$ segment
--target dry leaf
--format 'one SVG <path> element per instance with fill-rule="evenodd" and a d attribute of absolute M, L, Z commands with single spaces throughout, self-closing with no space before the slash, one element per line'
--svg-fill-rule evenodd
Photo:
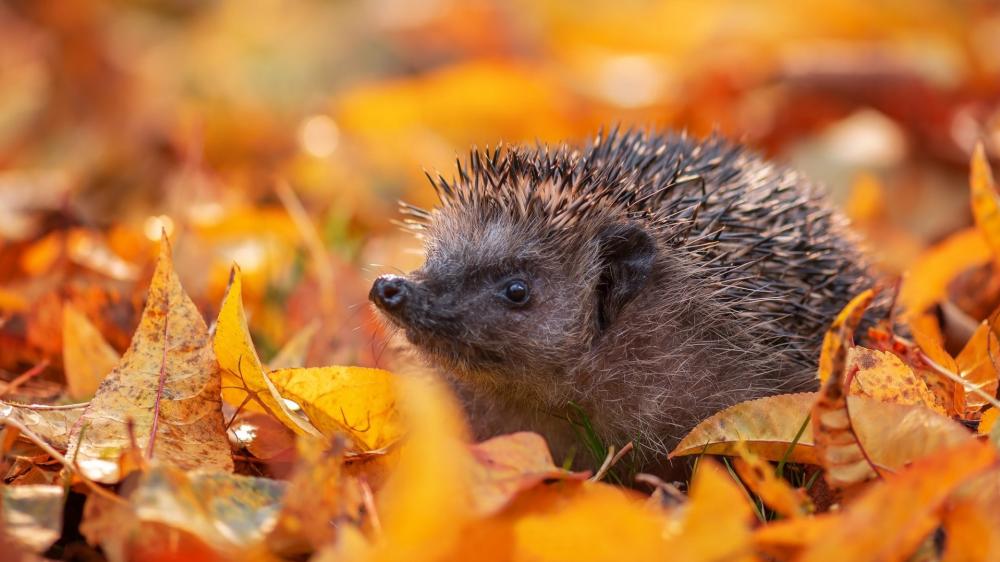
<path fill-rule="evenodd" d="M 307 421 L 290 409 L 265 372 L 251 340 L 242 301 L 242 282 L 239 266 L 233 266 L 227 291 L 220 309 L 215 333 L 213 337 L 213 346 L 222 374 L 222 398 L 239 409 L 248 408 L 252 410 L 257 408 L 272 415 L 298 434 L 318 437 L 320 432 Z"/>
<path fill-rule="evenodd" d="M 63 361 L 67 387 L 67 393 L 71 399 L 78 401 L 88 399 L 93 396 L 102 380 L 120 362 L 120 356 L 103 337 L 96 327 L 70 301 L 63 304 Z"/>
<path fill-rule="evenodd" d="M 132 421 L 136 443 L 145 453 L 147 459 L 157 459 L 184 469 L 215 468 L 232 471 L 233 465 L 221 413 L 219 368 L 214 356 L 206 325 L 190 298 L 185 293 L 172 267 L 169 244 L 164 237 L 140 324 L 129 347 L 118 366 L 106 377 L 72 433 L 67 455 L 87 478 L 104 483 L 115 483 L 125 476 L 120 473 L 118 459 L 130 446 L 128 420 Z"/>
<path fill-rule="evenodd" d="M 754 521 L 753 510 L 745 493 L 725 470 L 712 460 L 703 460 L 698 466 L 691 483 L 690 500 L 686 505 L 678 526 L 670 525 L 665 531 L 668 541 L 665 551 L 678 560 L 704 561 L 717 560 L 729 560 L 749 554 L 751 534 L 750 525 Z"/>
<path fill-rule="evenodd" d="M 348 435 L 357 451 L 369 451 L 381 449 L 397 442 L 403 433 L 399 417 L 395 387 L 396 379 L 391 373 L 382 370 L 357 367 L 328 366 L 315 368 L 285 369 L 271 372 L 268 376 L 281 395 L 299 404 L 310 420 L 328 438 L 338 434 Z"/>
<path fill-rule="evenodd" d="M 735 405 L 706 419 L 688 434 L 670 455 L 679 456 L 704 454 L 738 455 L 738 445 L 742 440 L 750 451 L 766 460 L 778 461 L 786 457 L 789 462 L 817 464 L 811 427 L 806 427 L 796 446 L 789 452 L 790 445 L 807 417 L 816 398 L 816 393 L 800 393 L 763 398 Z M 862 396 L 848 396 L 848 402 L 854 429 L 868 456 L 877 467 L 888 470 L 898 470 L 915 459 L 972 438 L 972 433 L 961 424 L 923 407 L 879 402 Z"/>
<path fill-rule="evenodd" d="M 991 396 L 996 396 L 998 385 L 998 373 L 996 361 L 1000 360 L 1000 342 L 990 323 L 997 321 L 994 317 L 983 321 L 955 359 L 959 369 L 957 374 L 971 386 L 979 389 Z M 980 395 L 969 391 L 960 385 L 956 385 L 956 391 L 961 399 L 956 400 L 958 415 L 964 419 L 977 419 L 981 410 L 988 402 Z"/>
<path fill-rule="evenodd" d="M 475 463 L 472 468 L 473 480 L 472 496 L 478 513 L 483 516 L 499 511 L 520 493 L 547 480 L 559 479 L 582 480 L 589 476 L 589 472 L 575 473 L 555 466 L 545 440 L 538 433 L 520 432 L 501 436 L 470 446 L 471 455 Z"/>
<path fill-rule="evenodd" d="M 925 406 L 947 416 L 945 409 L 939 404 L 925 382 L 914 373 L 912 369 L 894 354 L 855 346 L 851 351 L 848 363 L 857 365 L 858 369 L 851 382 L 851 394 L 861 394 L 881 401 Z"/>
<path fill-rule="evenodd" d="M 905 316 L 920 314 L 946 297 L 949 285 L 956 276 L 966 270 L 989 262 L 992 254 L 989 246 L 978 229 L 971 228 L 956 233 L 925 251 L 921 257 L 912 266 L 901 287 L 898 299 Z"/>
<path fill-rule="evenodd" d="M 959 485 L 997 462 L 997 453 L 991 446 L 973 440 L 952 448 L 941 450 L 931 456 L 919 460 L 902 472 L 872 486 L 845 509 L 840 516 L 841 520 L 807 549 L 801 558 L 803 562 L 879 561 L 906 560 L 938 524 L 937 512 L 953 490 Z"/>
<path fill-rule="evenodd" d="M 859 325 L 863 314 L 873 297 L 873 291 L 867 290 L 850 301 L 839 314 L 825 335 L 819 363 L 819 375 L 822 385 L 812 410 L 811 419 L 814 440 L 819 463 L 825 470 L 824 475 L 827 482 L 833 489 L 847 488 L 864 482 L 875 476 L 871 458 L 864 449 L 852 425 L 845 385 L 850 384 L 849 377 L 855 368 L 848 363 L 848 352 L 852 345 L 854 333 Z"/>
<path fill-rule="evenodd" d="M 795 518 L 770 522 L 766 525 L 761 526 L 754 531 L 752 539 L 755 549 L 771 556 L 778 560 L 797 560 L 801 550 L 817 541 L 829 533 L 840 521 L 836 515 L 825 513 L 806 518 Z"/>
<path fill-rule="evenodd" d="M 37 485 L 0 486 L 0 521 L 3 521 L 6 534 L 21 546 L 34 552 L 42 553 L 58 539 L 62 533 L 63 509 L 66 493 L 63 486 L 36 484 Z"/>
<path fill-rule="evenodd" d="M 66 451 L 69 445 L 71 428 L 75 425 L 83 414 L 88 404 L 82 404 L 61 406 L 13 404 L 0 401 L 0 423 L 7 417 L 14 418 L 30 428 L 36 434 L 60 452 Z"/>
<path fill-rule="evenodd" d="M 752 492 L 778 513 L 785 517 L 792 518 L 801 517 L 813 512 L 815 508 L 804 490 L 793 488 L 787 481 L 775 475 L 775 469 L 771 464 L 750 452 L 743 446 L 740 451 L 740 457 L 734 460 L 734 467 L 740 478 Z"/>
<path fill-rule="evenodd" d="M 91 544 L 101 544 L 112 560 L 144 560 L 156 556 L 179 560 L 202 559 L 197 557 L 181 558 L 186 554 L 191 555 L 190 549 L 198 549 L 211 559 L 230 559 L 252 551 L 275 525 L 281 497 L 285 489 L 285 482 L 206 470 L 187 472 L 165 465 L 155 465 L 140 476 L 134 487 L 128 488 L 127 503 L 120 504 L 99 496 L 88 496 L 81 530 Z M 176 540 L 180 534 L 187 538 Z"/>
<path fill-rule="evenodd" d="M 274 530 L 267 536 L 267 543 L 271 551 L 286 557 L 293 557 L 307 555 L 336 540 L 340 529 L 350 523 L 360 526 L 360 512 L 362 501 L 362 492 L 357 481 L 345 475 L 342 467 L 344 446 L 342 437 L 332 441 L 300 436 L 298 442 L 299 461 L 289 483 Z"/>
<path fill-rule="evenodd" d="M 972 212 L 977 226 L 993 252 L 994 260 L 1000 260 L 1000 200 L 982 142 L 978 142 L 974 149 L 970 165 L 970 195 Z"/>
<path fill-rule="evenodd" d="M 1000 418 L 1000 409 L 995 408 L 991 408 L 982 414 L 977 431 L 981 435 L 989 435 L 997 423 L 998 418 Z"/>

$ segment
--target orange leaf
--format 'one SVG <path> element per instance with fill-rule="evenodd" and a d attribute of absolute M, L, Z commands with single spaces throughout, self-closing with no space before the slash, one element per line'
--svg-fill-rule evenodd
<path fill-rule="evenodd" d="M 953 234 L 943 241 L 929 248 L 910 269 L 901 287 L 898 299 L 905 316 L 918 314 L 940 301 L 946 296 L 949 283 L 960 273 L 970 268 L 989 262 L 991 258 L 991 251 L 981 232 L 973 227 Z"/>
<path fill-rule="evenodd" d="M 995 396 L 998 388 L 998 371 L 995 361 L 1000 360 L 1000 342 L 990 324 L 995 321 L 994 317 L 982 322 L 956 358 L 956 362 L 959 368 L 958 374 L 963 380 L 991 396 Z M 955 401 L 959 407 L 958 415 L 965 419 L 976 419 L 982 407 L 988 403 L 983 397 L 956 384 L 956 389 L 964 399 Z"/>
<path fill-rule="evenodd" d="M 802 489 L 795 489 L 786 481 L 776 475 L 774 467 L 769 463 L 748 451 L 745 447 L 741 447 L 740 458 L 735 459 L 734 466 L 741 479 L 749 489 L 769 506 L 783 516 L 791 518 L 800 517 L 812 512 L 814 508 L 809 498 Z"/>
<path fill-rule="evenodd" d="M 851 393 L 865 395 L 880 401 L 907 404 L 922 405 L 946 415 L 946 411 L 939 405 L 925 382 L 916 376 L 912 369 L 894 354 L 860 347 L 852 348 L 850 361 L 860 367 L 851 382 Z"/>
<path fill-rule="evenodd" d="M 976 224 L 992 251 L 994 259 L 1000 258 L 1000 202 L 988 160 L 986 156 L 983 144 L 979 141 L 974 148 L 970 166 L 970 194 L 972 211 Z"/>
<path fill-rule="evenodd" d="M 996 425 L 998 418 L 1000 418 L 1000 409 L 992 408 L 982 414 L 978 428 L 978 433 L 981 435 L 989 435 Z"/>
<path fill-rule="evenodd" d="M 972 440 L 953 448 L 943 450 L 915 462 L 901 473 L 873 485 L 846 508 L 839 517 L 840 521 L 808 548 L 800 559 L 804 562 L 821 562 L 906 560 L 938 523 L 937 511 L 956 487 L 997 462 L 997 454 L 993 446 Z"/>
<path fill-rule="evenodd" d="M 529 432 L 520 432 L 493 438 L 469 447 L 475 462 L 473 469 L 473 499 L 480 513 L 486 515 L 499 511 L 519 493 L 550 479 L 565 479 L 582 480 L 589 476 L 588 472 L 571 472 L 555 466 L 545 440 L 540 435 Z"/>

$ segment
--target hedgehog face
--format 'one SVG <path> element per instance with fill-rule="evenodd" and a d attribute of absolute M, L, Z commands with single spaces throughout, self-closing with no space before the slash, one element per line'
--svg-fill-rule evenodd
<path fill-rule="evenodd" d="M 459 377 L 485 377 L 496 382 L 533 385 L 567 382 L 588 350 L 612 323 L 617 312 L 642 290 L 655 252 L 651 238 L 636 227 L 621 224 L 598 231 L 592 236 L 558 237 L 537 222 L 463 215 L 440 218 L 433 226 L 425 266 L 407 276 L 384 275 L 375 281 L 369 297 L 391 322 L 404 330 L 411 343 L 433 361 Z"/>

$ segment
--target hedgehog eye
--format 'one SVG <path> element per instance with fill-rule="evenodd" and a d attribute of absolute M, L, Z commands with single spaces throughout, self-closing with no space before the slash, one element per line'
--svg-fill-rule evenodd
<path fill-rule="evenodd" d="M 523 304 L 528 301 L 529 293 L 529 289 L 527 284 L 524 280 L 516 279 L 508 282 L 505 286 L 502 293 L 504 298 L 511 303 L 519 305 Z"/>

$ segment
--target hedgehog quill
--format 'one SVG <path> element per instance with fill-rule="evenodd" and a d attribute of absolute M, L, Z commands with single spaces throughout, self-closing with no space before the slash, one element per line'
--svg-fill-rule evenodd
<path fill-rule="evenodd" d="M 415 350 L 451 381 L 464 404 L 477 439 L 519 430 L 535 430 L 546 437 L 558 462 L 579 444 L 577 433 L 567 420 L 572 408 L 582 410 L 603 442 L 620 445 L 632 440 L 639 444 L 643 469 L 663 464 L 670 448 L 700 420 L 735 403 L 772 394 L 815 389 L 815 367 L 824 330 L 849 299 L 875 281 L 843 218 L 825 199 L 824 191 L 794 170 L 768 162 L 741 146 L 716 137 L 698 141 L 683 134 L 629 132 L 600 134 L 580 150 L 567 146 L 474 150 L 453 179 L 431 178 L 441 204 L 432 211 L 404 205 L 410 227 L 425 241 L 426 264 L 407 276 L 383 275 L 374 282 L 369 297 L 388 321 L 402 329 Z"/>

